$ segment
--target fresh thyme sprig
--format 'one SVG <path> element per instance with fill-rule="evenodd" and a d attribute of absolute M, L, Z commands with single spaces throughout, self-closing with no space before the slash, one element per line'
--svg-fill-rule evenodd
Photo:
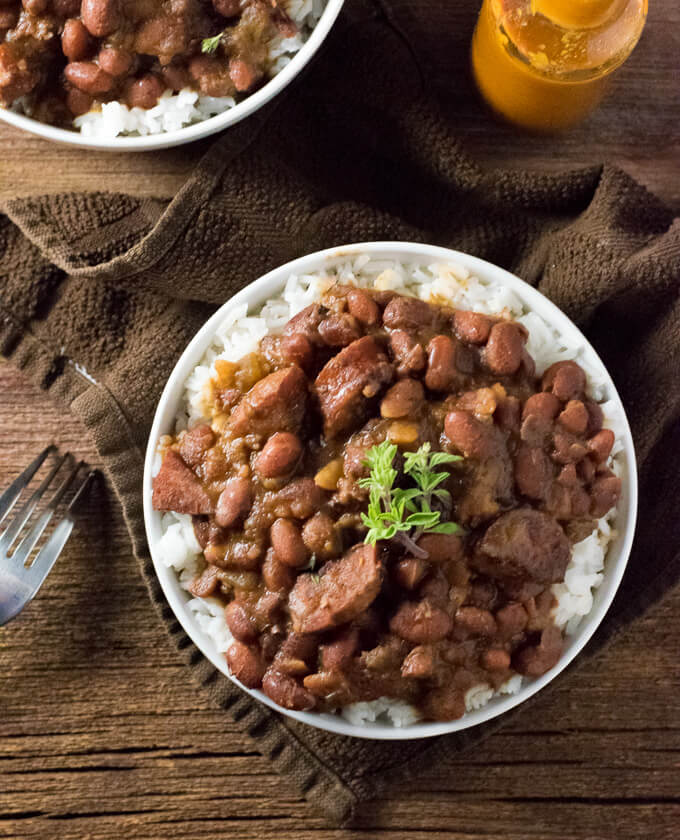
<path fill-rule="evenodd" d="M 203 39 L 201 45 L 201 49 L 202 53 L 206 54 L 210 54 L 214 53 L 217 49 L 219 45 L 224 34 L 224 32 L 217 33 L 217 35 Z"/>
<path fill-rule="evenodd" d="M 368 512 L 361 514 L 363 524 L 369 529 L 364 542 L 374 544 L 381 540 L 397 539 L 416 556 L 425 558 L 428 554 L 417 546 L 417 540 L 425 533 L 454 534 L 463 530 L 455 522 L 441 522 L 441 510 L 431 508 L 436 499 L 440 507 L 451 508 L 451 494 L 440 485 L 449 477 L 448 471 L 437 471 L 437 467 L 462 460 L 462 457 L 443 452 L 431 452 L 430 443 L 425 443 L 417 451 L 404 454 L 404 474 L 413 480 L 415 487 L 406 488 L 394 487 L 399 474 L 393 465 L 398 447 L 386 440 L 368 450 L 364 463 L 370 470 L 370 476 L 359 480 L 359 485 L 369 490 Z"/>

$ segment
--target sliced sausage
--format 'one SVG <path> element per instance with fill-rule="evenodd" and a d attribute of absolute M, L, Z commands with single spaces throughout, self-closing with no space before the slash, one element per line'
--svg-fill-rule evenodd
<path fill-rule="evenodd" d="M 349 313 L 331 313 L 319 324 L 318 331 L 325 344 L 331 347 L 345 347 L 362 336 L 362 331 L 358 321 L 354 316 Z"/>
<path fill-rule="evenodd" d="M 167 450 L 164 456 L 160 470 L 153 480 L 152 504 L 154 509 L 192 514 L 209 514 L 213 512 L 214 504 L 197 477 L 174 450 Z"/>
<path fill-rule="evenodd" d="M 208 565 L 199 576 L 195 578 L 188 587 L 191 594 L 197 597 L 206 597 L 213 594 L 219 585 L 219 571 L 216 566 Z"/>
<path fill-rule="evenodd" d="M 299 367 L 294 365 L 275 372 L 263 378 L 252 387 L 236 406 L 231 415 L 229 424 L 233 432 L 238 435 L 257 434 L 269 437 L 278 431 L 299 432 L 305 413 L 307 401 L 307 385 L 305 375 Z"/>
<path fill-rule="evenodd" d="M 305 547 L 318 558 L 322 560 L 326 560 L 339 554 L 341 547 L 341 541 L 333 519 L 325 513 L 319 512 L 305 522 L 302 531 L 302 537 Z"/>
<path fill-rule="evenodd" d="M 370 400 L 378 394 L 382 388 L 392 380 L 394 371 L 386 356 L 372 336 L 364 336 L 343 349 L 326 364 L 316 378 L 315 387 L 324 423 L 324 432 L 327 438 L 331 438 L 355 428 L 363 422 L 368 412 Z"/>
<path fill-rule="evenodd" d="M 420 373 L 426 368 L 427 358 L 424 348 L 410 333 L 404 330 L 394 330 L 390 335 L 390 346 L 392 354 L 397 365 L 397 373 L 401 376 Z"/>
<path fill-rule="evenodd" d="M 307 477 L 291 480 L 280 490 L 266 494 L 264 501 L 264 505 L 274 518 L 309 519 L 325 504 L 328 493 L 315 483 L 313 478 Z"/>
<path fill-rule="evenodd" d="M 353 547 L 342 559 L 325 564 L 322 575 L 305 574 L 299 575 L 289 598 L 289 607 L 294 630 L 300 633 L 321 632 L 351 621 L 365 611 L 377 596 L 381 587 L 383 572 L 377 547 L 363 544 Z"/>
<path fill-rule="evenodd" d="M 503 514 L 491 524 L 477 545 L 472 560 L 472 565 L 479 571 L 493 578 L 529 580 L 544 584 L 562 581 L 570 556 L 570 544 L 563 530 L 554 518 L 540 511 L 522 507 Z"/>
<path fill-rule="evenodd" d="M 433 648 L 429 645 L 418 645 L 407 655 L 402 664 L 401 670 L 401 674 L 403 678 L 427 679 L 433 676 L 435 672 L 436 660 Z"/>
<path fill-rule="evenodd" d="M 469 412 L 458 410 L 453 410 L 446 415 L 444 427 L 445 433 L 452 446 L 467 458 L 474 458 L 482 460 L 493 454 L 495 446 L 493 424 L 481 421 Z"/>
<path fill-rule="evenodd" d="M 318 331 L 318 327 L 322 321 L 328 314 L 328 309 L 316 303 L 308 306 L 288 321 L 283 330 L 283 336 L 303 336 L 313 345 L 318 345 L 323 343 Z"/>

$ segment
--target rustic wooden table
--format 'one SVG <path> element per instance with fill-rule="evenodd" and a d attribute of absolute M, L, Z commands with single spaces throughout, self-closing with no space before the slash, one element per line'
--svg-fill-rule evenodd
<path fill-rule="evenodd" d="M 676 641 L 680 633 L 680 592 L 675 592 L 592 662 L 560 679 L 558 687 L 472 754 L 431 770 L 421 781 L 363 809 L 356 831 L 330 831 L 223 714 L 209 707 L 193 687 L 152 612 L 132 559 L 122 518 L 114 500 L 104 494 L 88 502 L 83 522 L 35 602 L 0 635 L 0 837 L 75 840 L 106 838 L 296 838 L 410 838 L 429 837 L 552 840 L 610 838 L 680 837 L 680 674 Z M 680 9 L 675 0 L 657 0 L 651 5 L 648 29 L 636 53 L 615 82 L 611 99 L 585 124 L 558 139 L 527 137 L 495 123 L 477 101 L 466 74 L 465 55 L 474 19 L 475 1 L 459 3 L 460 24 L 451 34 L 451 65 L 441 68 L 439 84 L 457 130 L 474 154 L 485 163 L 547 170 L 608 159 L 618 163 L 677 209 L 680 205 Z M 147 155 L 105 155 L 58 147 L 0 125 L 0 198 L 44 191 L 110 189 L 159 196 L 173 195 L 207 144 Z M 5 486 L 46 442 L 52 439 L 97 466 L 97 457 L 82 428 L 9 365 L 0 363 L 0 483 Z"/>

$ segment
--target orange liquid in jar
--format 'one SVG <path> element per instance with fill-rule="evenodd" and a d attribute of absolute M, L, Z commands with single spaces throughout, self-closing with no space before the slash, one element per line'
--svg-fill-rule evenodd
<path fill-rule="evenodd" d="M 626 60 L 640 37 L 647 13 L 647 0 L 484 0 L 472 43 L 472 61 L 475 78 L 482 94 L 493 109 L 510 121 L 533 130 L 551 131 L 568 127 L 580 121 L 598 104 L 605 92 L 609 75 Z"/>

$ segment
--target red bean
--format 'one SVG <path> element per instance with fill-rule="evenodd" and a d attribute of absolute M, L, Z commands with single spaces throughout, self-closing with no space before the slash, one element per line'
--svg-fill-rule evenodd
<path fill-rule="evenodd" d="M 513 664 L 518 673 L 530 676 L 540 676 L 556 665 L 561 655 L 563 643 L 561 633 L 556 627 L 551 625 L 542 631 L 539 645 L 529 645 L 521 649 L 514 655 Z"/>
<path fill-rule="evenodd" d="M 468 412 L 455 410 L 447 414 L 445 420 L 445 433 L 451 444 L 467 458 L 474 458 L 483 459 L 489 456 L 493 450 L 493 428 L 492 424 L 481 421 Z"/>
<path fill-rule="evenodd" d="M 488 610 L 472 606 L 460 607 L 456 612 L 455 617 L 455 624 L 457 628 L 461 628 L 471 635 L 487 636 L 492 637 L 496 630 L 496 624 L 492 613 Z"/>
<path fill-rule="evenodd" d="M 98 55 L 98 60 L 99 66 L 114 77 L 122 76 L 128 73 L 133 63 L 133 56 L 126 51 L 118 48 L 110 47 L 101 49 Z"/>
<path fill-rule="evenodd" d="M 434 652 L 431 646 L 420 645 L 412 649 L 402 663 L 401 672 L 402 677 L 420 679 L 428 678 L 433 676 L 435 669 L 435 657 Z"/>
<path fill-rule="evenodd" d="M 294 469 L 302 454 L 302 445 L 297 435 L 287 432 L 277 432 L 269 438 L 255 462 L 255 468 L 265 478 L 281 477 L 287 475 Z"/>
<path fill-rule="evenodd" d="M 122 18 L 119 0 L 82 0 L 81 9 L 81 16 L 84 24 L 90 33 L 97 37 L 105 37 L 113 33 L 121 24 Z"/>
<path fill-rule="evenodd" d="M 67 92 L 66 101 L 67 107 L 73 116 L 79 116 L 90 111 L 93 104 L 93 98 L 88 94 L 76 88 L 72 88 Z"/>
<path fill-rule="evenodd" d="M 22 4 L 25 10 L 30 14 L 36 16 L 44 14 L 47 10 L 49 6 L 49 0 L 22 0 Z"/>
<path fill-rule="evenodd" d="M 438 641 L 446 637 L 452 629 L 452 622 L 450 616 L 442 609 L 432 605 L 427 599 L 419 602 L 406 602 L 401 605 L 390 621 L 390 630 L 397 635 L 406 640 L 418 644 Z"/>
<path fill-rule="evenodd" d="M 560 400 L 554 394 L 546 392 L 534 394 L 527 399 L 522 410 L 522 420 L 531 415 L 536 415 L 543 419 L 552 421 L 556 418 L 562 408 Z"/>
<path fill-rule="evenodd" d="M 113 78 L 93 62 L 84 62 L 80 61 L 67 64 L 64 70 L 64 74 L 67 80 L 78 89 L 94 96 L 109 92 L 114 84 Z"/>
<path fill-rule="evenodd" d="M 84 59 L 91 53 L 93 43 L 91 36 L 81 20 L 77 19 L 70 19 L 65 22 L 61 39 L 62 51 L 68 60 L 72 62 Z"/>
<path fill-rule="evenodd" d="M 454 326 L 457 336 L 464 341 L 471 344 L 484 344 L 488 339 L 492 325 L 492 321 L 485 315 L 477 312 L 457 310 L 454 315 Z"/>
<path fill-rule="evenodd" d="M 491 329 L 485 350 L 484 356 L 487 367 L 494 373 L 500 375 L 512 375 L 518 370 L 522 360 L 523 342 L 522 335 L 516 325 L 505 322 L 495 324 Z"/>
<path fill-rule="evenodd" d="M 346 313 L 331 313 L 318 325 L 318 332 L 326 345 L 333 347 L 345 347 L 362 336 L 362 332 L 358 322 L 353 315 Z"/>
<path fill-rule="evenodd" d="M 184 433 L 181 437 L 179 448 L 179 454 L 186 463 L 193 468 L 197 468 L 202 462 L 206 452 L 215 444 L 215 436 L 210 426 L 206 424 L 202 424 Z"/>
<path fill-rule="evenodd" d="M 464 695 L 462 691 L 453 686 L 446 685 L 439 688 L 435 688 L 426 694 L 423 706 L 424 716 L 429 720 L 450 721 L 462 717 L 465 713 L 466 709 Z"/>
<path fill-rule="evenodd" d="M 292 334 L 281 337 L 280 350 L 281 356 L 283 361 L 289 364 L 296 364 L 305 370 L 309 369 L 313 363 L 314 359 L 314 352 L 313 347 L 308 338 L 300 334 Z"/>
<path fill-rule="evenodd" d="M 397 364 L 397 371 L 399 375 L 405 375 L 422 372 L 425 368 L 427 360 L 424 348 L 416 340 L 411 334 L 404 330 L 396 329 L 390 335 L 390 344 L 393 356 Z"/>
<path fill-rule="evenodd" d="M 13 28 L 16 24 L 19 16 L 19 9 L 10 8 L 4 9 L 0 8 L 0 33 Z"/>
<path fill-rule="evenodd" d="M 216 12 L 224 17 L 232 17 L 238 15 L 241 10 L 241 0 L 212 0 L 213 6 Z"/>
<path fill-rule="evenodd" d="M 496 612 L 495 617 L 498 635 L 502 638 L 508 639 L 524 631 L 528 622 L 528 616 L 526 611 L 521 603 L 510 603 Z"/>
<path fill-rule="evenodd" d="M 307 550 L 323 560 L 328 559 L 340 553 L 342 547 L 340 538 L 333 519 L 325 513 L 319 512 L 305 522 L 302 531 L 302 538 Z"/>
<path fill-rule="evenodd" d="M 57 16 L 63 18 L 68 18 L 75 17 L 80 14 L 81 6 L 81 0 L 52 0 L 52 9 Z"/>
<path fill-rule="evenodd" d="M 587 446 L 581 441 L 568 433 L 556 432 L 554 436 L 554 451 L 552 455 L 553 460 L 560 464 L 575 463 L 581 460 L 588 452 Z"/>
<path fill-rule="evenodd" d="M 388 390 L 380 405 L 381 416 L 388 419 L 396 419 L 414 416 L 424 400 L 424 390 L 422 384 L 416 380 L 407 378 L 399 381 Z"/>
<path fill-rule="evenodd" d="M 518 398 L 513 396 L 507 396 L 498 403 L 494 414 L 494 418 L 501 428 L 515 433 L 519 431 L 520 423 L 520 402 Z"/>
<path fill-rule="evenodd" d="M 551 365 L 544 373 L 542 379 L 542 387 L 544 391 L 550 391 L 561 400 L 565 402 L 569 400 L 581 398 L 586 388 L 586 377 L 584 372 L 578 364 L 572 361 L 563 361 Z"/>
<path fill-rule="evenodd" d="M 125 86 L 125 99 L 129 107 L 138 107 L 147 110 L 155 106 L 165 89 L 165 84 L 160 77 L 152 74 L 147 74 L 138 79 L 132 80 Z"/>
<path fill-rule="evenodd" d="M 587 432 L 588 436 L 592 436 L 601 430 L 603 423 L 603 413 L 599 404 L 591 400 L 586 400 L 584 401 L 589 417 Z"/>
<path fill-rule="evenodd" d="M 401 559 L 393 568 L 393 572 L 396 582 L 403 588 L 409 590 L 413 590 L 420 582 L 428 571 L 429 567 L 427 562 L 421 559 L 412 557 Z"/>
<path fill-rule="evenodd" d="M 258 636 L 257 629 L 252 621 L 250 616 L 242 604 L 235 600 L 227 605 L 225 609 L 225 618 L 227 626 L 234 637 L 239 641 L 246 643 L 251 643 L 256 641 Z"/>
<path fill-rule="evenodd" d="M 558 422 L 566 429 L 570 432 L 576 435 L 581 435 L 585 433 L 588 425 L 589 415 L 585 405 L 581 400 L 570 400 L 558 417 Z"/>
<path fill-rule="evenodd" d="M 273 523 L 270 529 L 270 538 L 277 560 L 287 566 L 294 568 L 300 568 L 308 562 L 309 554 L 303 540 L 299 527 L 292 520 L 280 518 Z"/>
<path fill-rule="evenodd" d="M 304 711 L 314 708 L 316 702 L 314 696 L 302 686 L 294 678 L 270 668 L 266 673 L 262 682 L 262 689 L 267 696 L 280 706 L 287 709 Z"/>
<path fill-rule="evenodd" d="M 244 92 L 250 89 L 259 76 L 254 66 L 250 63 L 242 59 L 236 58 L 232 58 L 229 63 L 229 75 L 237 91 Z"/>
<path fill-rule="evenodd" d="M 294 570 L 280 562 L 276 557 L 274 550 L 270 548 L 267 552 L 265 558 L 262 568 L 262 577 L 265 584 L 269 590 L 276 591 L 290 591 L 295 583 L 295 574 Z"/>
<path fill-rule="evenodd" d="M 214 566 L 208 565 L 200 575 L 193 580 L 189 586 L 189 591 L 196 597 L 205 597 L 214 593 L 219 584 L 218 569 Z"/>
<path fill-rule="evenodd" d="M 227 664 L 232 675 L 247 688 L 256 688 L 260 686 L 265 672 L 265 666 L 259 651 L 254 647 L 246 645 L 238 641 L 234 641 L 227 650 L 226 655 Z"/>
<path fill-rule="evenodd" d="M 321 664 L 324 671 L 339 670 L 345 668 L 357 651 L 359 644 L 359 633 L 357 628 L 353 627 L 347 627 L 337 633 L 335 639 L 331 642 L 320 647 Z"/>
<path fill-rule="evenodd" d="M 483 653 L 481 657 L 481 663 L 484 668 L 490 671 L 505 670 L 509 668 L 511 663 L 511 657 L 504 649 L 491 648 Z"/>
<path fill-rule="evenodd" d="M 204 55 L 193 58 L 189 63 L 189 71 L 192 77 L 197 84 L 201 95 L 219 97 L 232 95 L 235 90 L 234 84 L 223 61 L 211 56 Z"/>
<path fill-rule="evenodd" d="M 515 481 L 519 492 L 531 499 L 540 500 L 545 498 L 553 476 L 552 464 L 543 449 L 522 444 L 516 453 L 514 471 Z"/>
<path fill-rule="evenodd" d="M 449 336 L 439 335 L 431 339 L 428 345 L 428 365 L 425 380 L 427 387 L 432 390 L 439 391 L 451 390 L 458 378 L 458 370 L 456 366 L 456 344 Z"/>
<path fill-rule="evenodd" d="M 454 534 L 424 534 L 418 541 L 418 547 L 422 549 L 428 553 L 428 561 L 437 564 L 446 564 L 453 560 L 461 559 L 463 555 L 463 544 L 461 538 Z"/>
<path fill-rule="evenodd" d="M 216 506 L 215 519 L 218 525 L 225 528 L 230 527 L 246 516 L 250 509 L 252 502 L 252 491 L 249 479 L 236 477 L 228 480 L 223 491 L 220 495 Z"/>
<path fill-rule="evenodd" d="M 380 311 L 378 306 L 374 300 L 364 291 L 357 289 L 352 289 L 347 296 L 347 301 L 349 312 L 361 323 L 368 326 L 373 326 L 379 323 L 380 317 Z"/>
<path fill-rule="evenodd" d="M 591 487 L 591 493 L 590 514 L 595 517 L 599 517 L 603 516 L 613 507 L 617 504 L 621 493 L 621 480 L 615 476 L 611 475 L 596 478 Z"/>
<path fill-rule="evenodd" d="M 606 429 L 602 429 L 589 439 L 587 443 L 588 448 L 594 457 L 597 463 L 605 463 L 611 452 L 615 441 L 615 436 L 612 430 Z"/>

